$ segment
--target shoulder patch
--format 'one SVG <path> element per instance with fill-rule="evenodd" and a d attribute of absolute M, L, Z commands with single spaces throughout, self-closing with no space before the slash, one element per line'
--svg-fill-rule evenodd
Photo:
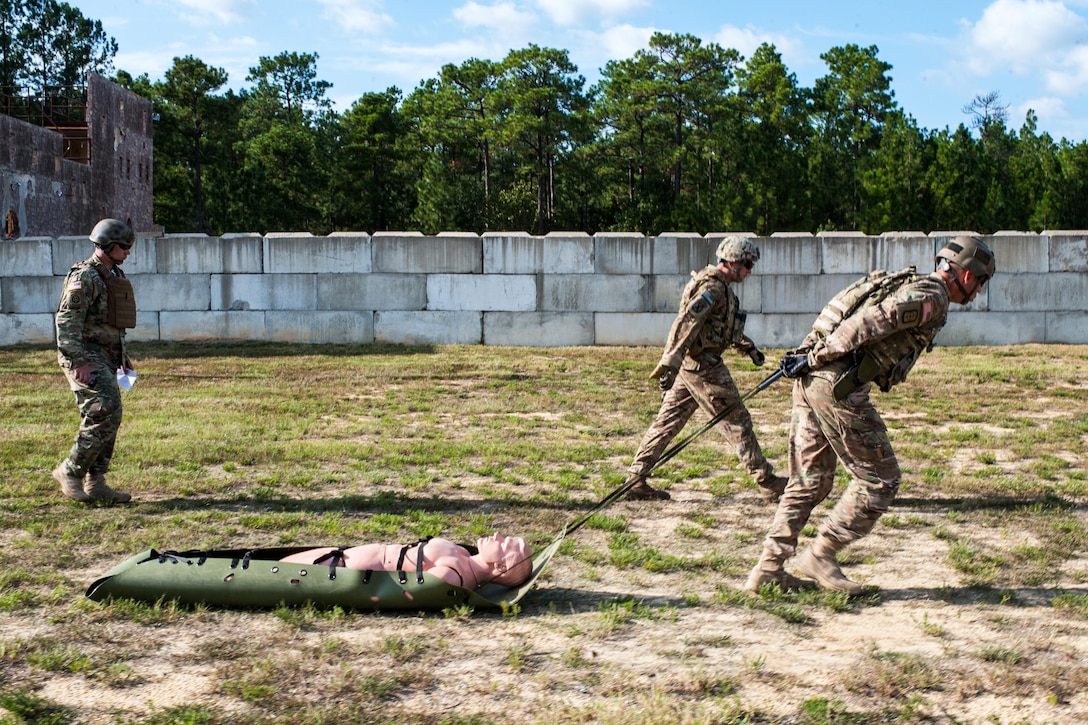
<path fill-rule="evenodd" d="M 898 318 L 898 328 L 904 328 L 915 327 L 923 322 L 923 315 L 927 321 L 932 312 L 931 304 L 924 303 L 920 300 L 911 300 L 901 303 L 897 306 Z"/>

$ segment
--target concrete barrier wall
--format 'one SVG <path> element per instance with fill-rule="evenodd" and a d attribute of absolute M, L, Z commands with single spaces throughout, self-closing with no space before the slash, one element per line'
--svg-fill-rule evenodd
<path fill-rule="evenodd" d="M 383 233 L 337 233 L 318 238 L 305 233 L 140 236 L 125 268 L 135 288 L 139 312 L 130 340 L 271 340 L 292 343 L 451 343 L 526 346 L 662 345 L 691 271 L 709 263 L 722 234 L 669 233 L 651 237 L 630 233 L 554 233 L 541 237 L 523 233 L 447 234 Z M 937 342 L 944 345 L 997 345 L 1036 342 L 1088 344 L 1088 231 L 1050 231 L 1042 233 L 1000 233 L 987 238 L 998 258 L 998 275 L 968 308 L 956 306 Z M 748 317 L 748 334 L 762 347 L 792 347 L 799 342 L 826 301 L 847 284 L 875 268 L 898 269 L 910 264 L 931 271 L 935 251 L 957 232 L 868 235 L 857 233 L 779 234 L 757 239 L 763 255 L 753 275 L 737 289 Z M 53 321 L 63 276 L 73 263 L 90 255 L 92 245 L 84 236 L 0 241 L 0 345 L 53 343 Z"/>

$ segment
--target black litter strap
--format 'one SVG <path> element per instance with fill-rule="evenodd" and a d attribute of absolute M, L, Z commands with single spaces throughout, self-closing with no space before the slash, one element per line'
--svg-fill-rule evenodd
<path fill-rule="evenodd" d="M 712 428 L 729 415 L 745 401 L 764 390 L 785 374 L 780 368 L 734 402 L 715 415 L 700 428 L 684 437 L 663 453 L 648 470 L 647 475 L 659 466 L 673 458 L 697 438 Z M 580 517 L 565 527 L 566 535 L 572 533 L 586 523 L 591 517 L 623 496 L 638 483 L 640 479 L 630 479 L 603 498 L 600 502 Z"/>

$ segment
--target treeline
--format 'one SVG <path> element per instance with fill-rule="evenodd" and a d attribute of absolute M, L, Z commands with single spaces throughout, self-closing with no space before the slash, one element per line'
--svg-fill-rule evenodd
<path fill-rule="evenodd" d="M 169 232 L 310 231 L 318 235 L 338 230 L 490 231 L 684 231 L 749 230 L 764 234 L 779 231 L 859 230 L 863 232 L 1088 228 L 1088 145 L 1040 134 L 1033 112 L 1012 130 L 998 92 L 966 100 L 964 124 L 939 130 L 925 130 L 895 102 L 890 65 L 879 59 L 877 47 L 835 46 L 821 56 L 828 69 L 810 88 L 800 86 L 773 45 L 762 45 L 750 57 L 688 34 L 658 34 L 632 58 L 609 62 L 590 88 L 566 51 L 529 45 L 498 61 L 475 59 L 447 66 L 406 94 L 396 88 L 364 94 L 343 114 L 331 109 L 328 83 L 319 79 L 316 53 L 286 53 L 260 58 L 247 75 L 248 89 L 226 92 L 227 73 L 191 56 L 177 58 L 160 82 L 118 71 L 114 80 L 153 101 L 159 119 L 155 127 L 155 220 Z M 4 7 L 57 5 L 53 0 L 0 0 Z"/>

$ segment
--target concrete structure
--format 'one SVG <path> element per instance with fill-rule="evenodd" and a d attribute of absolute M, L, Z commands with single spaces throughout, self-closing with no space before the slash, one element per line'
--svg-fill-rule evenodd
<path fill-rule="evenodd" d="M 0 238 L 21 238 L 86 233 L 103 217 L 123 219 L 137 231 L 155 231 L 152 215 L 153 168 L 152 103 L 95 73 L 89 73 L 87 79 L 86 129 L 50 129 L 0 114 L 0 219 L 3 223 Z M 79 144 L 74 154 L 72 144 Z"/>
<path fill-rule="evenodd" d="M 269 340 L 290 343 L 447 343 L 545 346 L 662 345 L 690 271 L 709 263 L 721 236 L 673 233 L 659 235 L 555 233 L 542 237 L 519 233 L 421 235 L 417 233 L 338 233 L 323 237 L 296 234 L 174 235 L 140 237 L 125 267 L 134 284 L 139 312 L 131 340 Z M 1088 231 L 1049 231 L 1042 233 L 1000 233 L 987 238 L 998 258 L 998 275 L 969 308 L 954 307 L 948 324 L 936 340 L 943 345 L 998 345 L 1035 342 L 1088 344 Z M 936 249 L 957 232 L 868 235 L 858 233 L 778 234 L 758 240 L 763 255 L 754 275 L 738 288 L 752 338 L 762 347 L 793 347 L 799 342 L 826 301 L 848 283 L 875 268 L 898 269 L 910 263 L 929 272 Z M 74 262 L 89 256 L 93 245 L 83 236 L 0 241 L 0 345 L 53 343 L 53 321 L 63 276 Z"/>

